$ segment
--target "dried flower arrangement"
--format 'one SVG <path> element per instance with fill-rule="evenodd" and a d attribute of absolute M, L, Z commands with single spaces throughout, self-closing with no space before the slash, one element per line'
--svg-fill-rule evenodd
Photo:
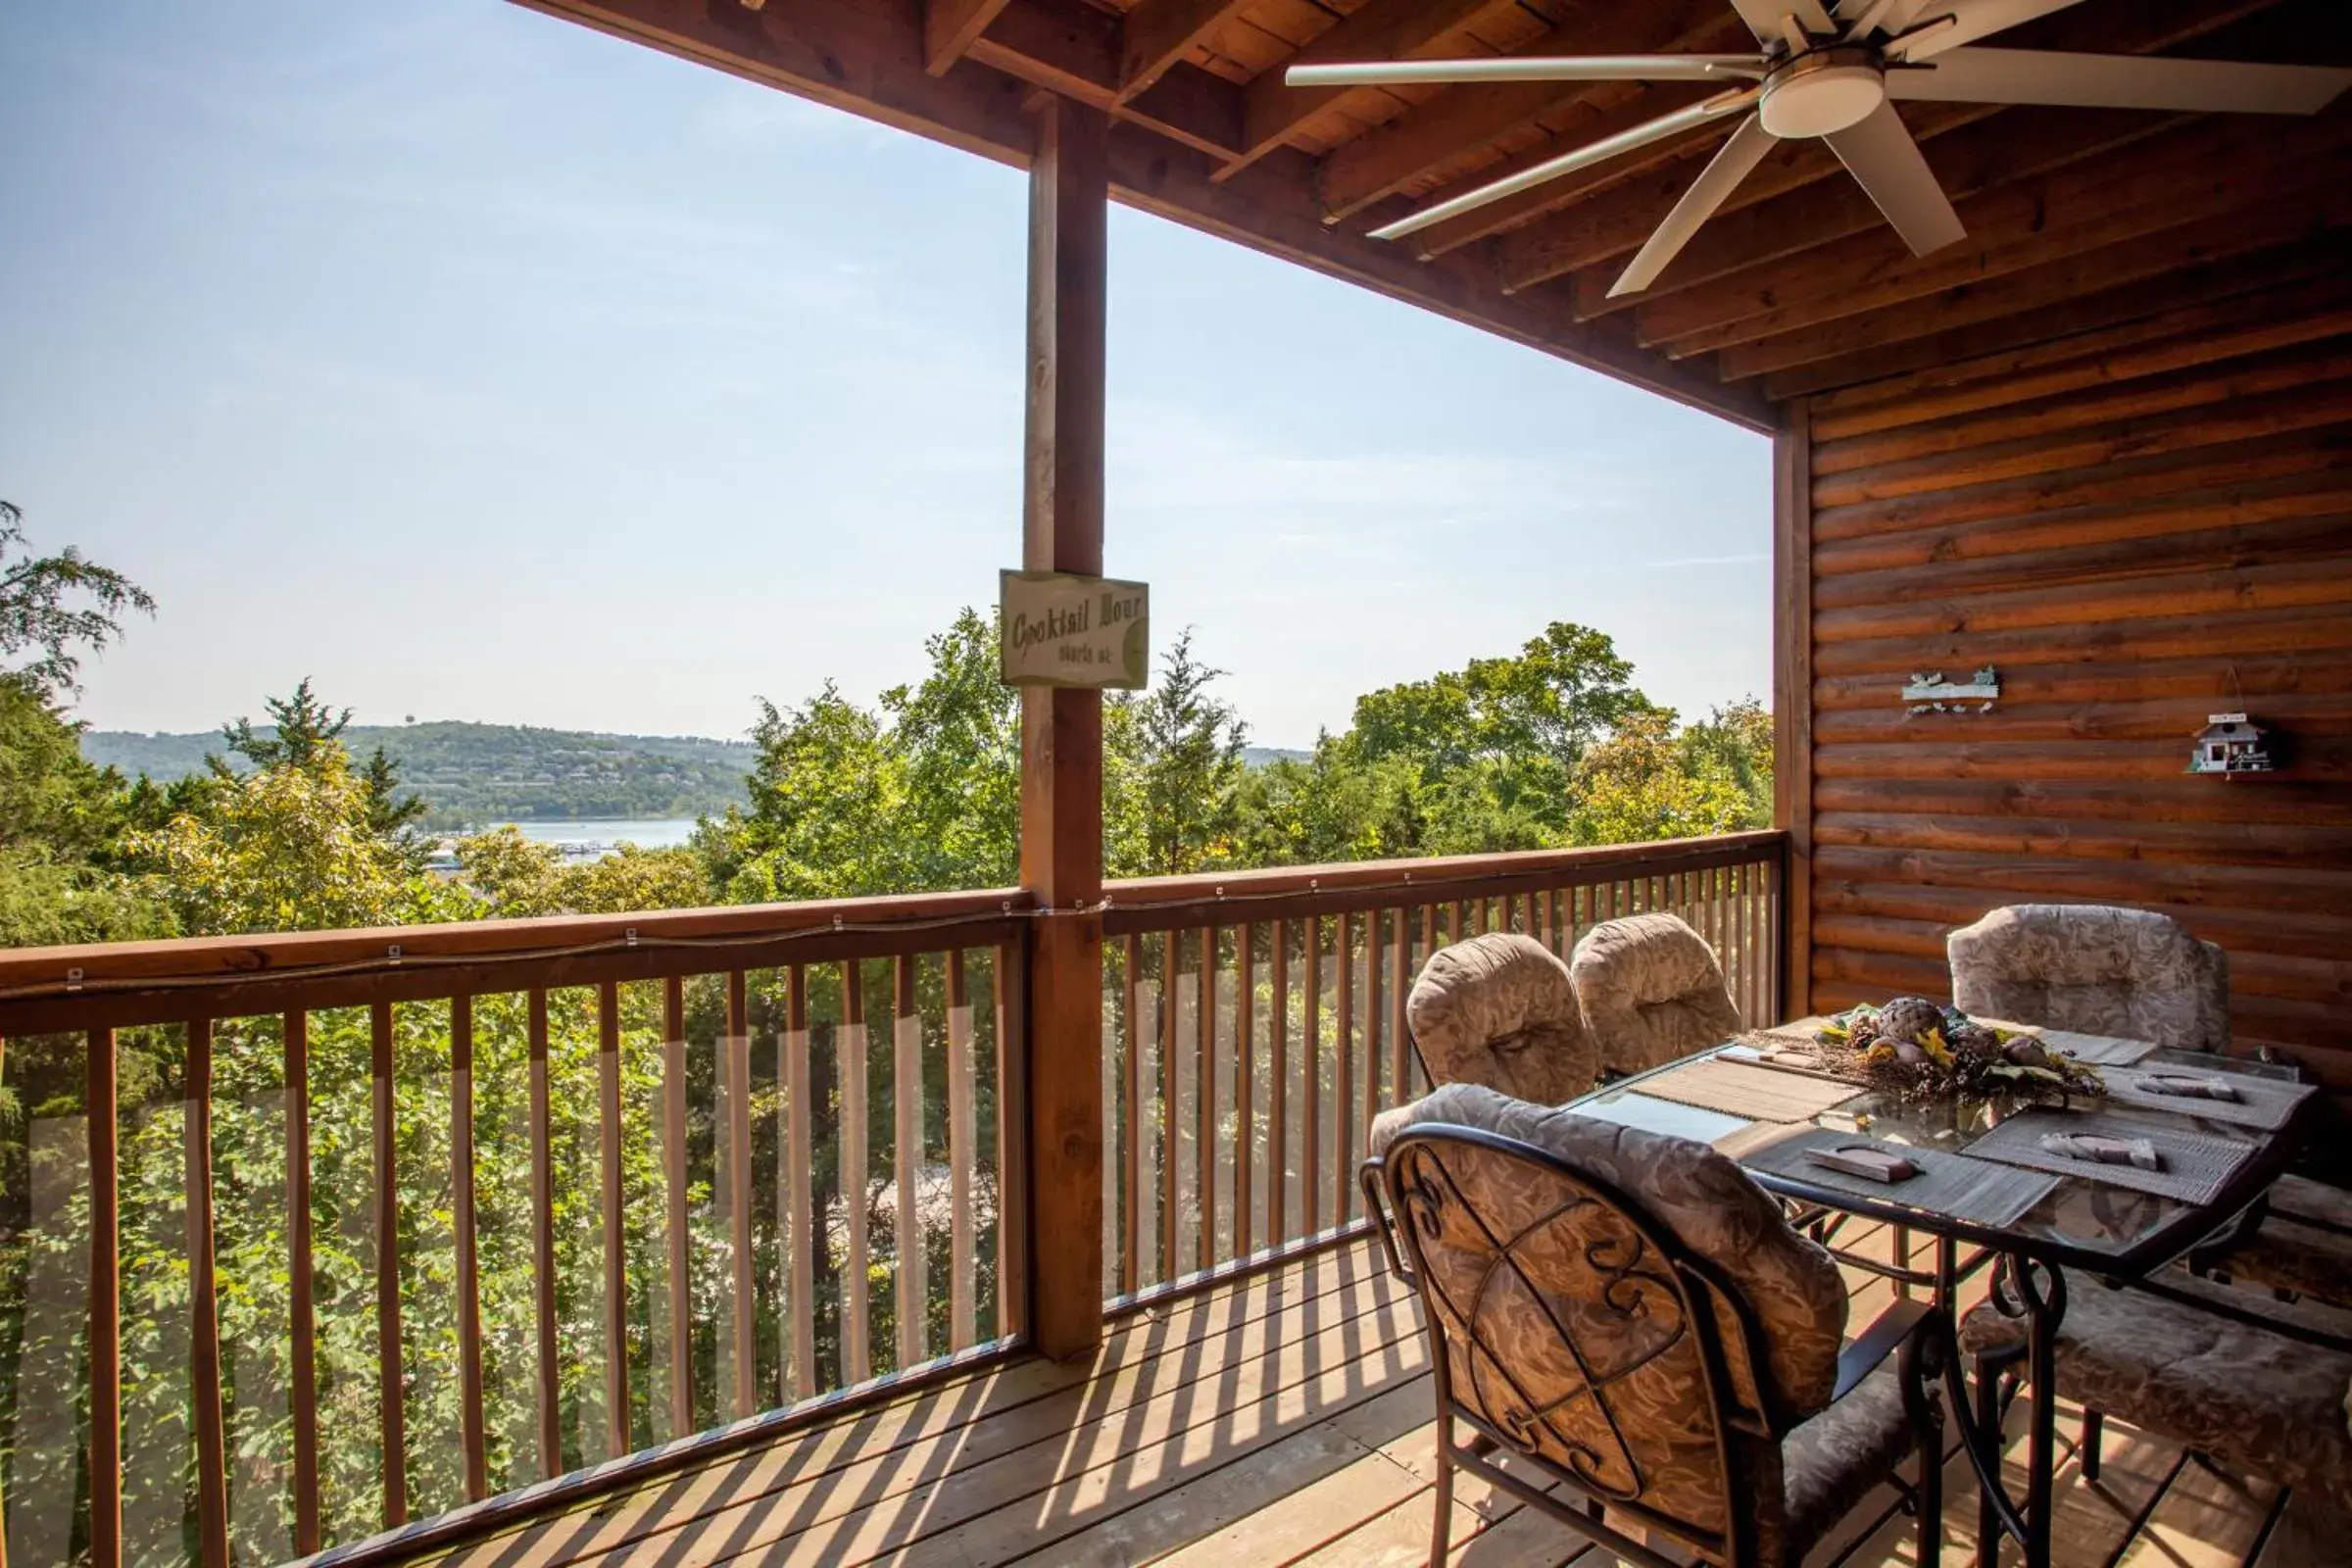
<path fill-rule="evenodd" d="M 1861 1004 L 1829 1019 L 1816 1036 L 1828 1068 L 1905 1099 L 2037 1099 L 2045 1096 L 2103 1095 L 2105 1084 L 2097 1073 L 2060 1053 L 2051 1052 L 2037 1037 L 1982 1023 L 1927 998 L 1898 997 L 1881 1005 Z"/>

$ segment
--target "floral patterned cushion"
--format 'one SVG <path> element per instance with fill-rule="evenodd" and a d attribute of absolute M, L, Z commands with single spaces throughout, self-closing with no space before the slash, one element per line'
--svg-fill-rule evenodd
<path fill-rule="evenodd" d="M 1666 913 L 1645 913 L 1600 923 L 1576 944 L 1569 968 L 1588 1024 L 1598 1042 L 1603 1067 L 1621 1073 L 1640 1072 L 1724 1042 L 1743 1027 L 1715 954 L 1698 934 L 1679 917 Z"/>
<path fill-rule="evenodd" d="M 1542 943 L 1517 933 L 1492 933 L 1446 947 L 1431 956 L 1408 994 L 1406 1019 L 1432 1084 L 1479 1083 L 1522 1100 L 1554 1105 L 1589 1091 L 1597 1077 L 1598 1062 L 1565 965 Z"/>
<path fill-rule="evenodd" d="M 2085 1405 L 2287 1486 L 2316 1493 L 2336 1508 L 2352 1507 L 2352 1430 L 2348 1430 L 2344 1402 L 2352 1378 L 2352 1353 L 2322 1348 L 2147 1292 L 2112 1289 L 2090 1276 L 2068 1271 L 2056 1358 L 2060 1393 Z M 1972 1352 L 2022 1346 L 2023 1328 L 1985 1303 L 1969 1314 L 1962 1326 L 1962 1348 Z M 2256 1305 L 2247 1293 L 2237 1293 L 2241 1305 Z"/>
<path fill-rule="evenodd" d="M 2243 1283 L 2283 1291 L 2335 1307 L 2352 1309 L 2352 1194 L 2304 1178 L 2286 1175 L 2272 1187 L 2268 1211 L 2252 1231 L 2239 1237 L 2210 1259 L 2212 1270 Z"/>
<path fill-rule="evenodd" d="M 2144 1040 L 2183 1049 L 2219 1051 L 2230 1045 L 2228 966 L 2223 949 L 2200 941 L 2178 921 L 2153 911 L 2093 906 L 2019 905 L 1995 909 L 1946 938 L 1955 1004 L 1965 1012 L 2026 1023 Z"/>
<path fill-rule="evenodd" d="M 1706 1145 L 1518 1101 L 1477 1085 L 1452 1085 L 1382 1116 L 1374 1124 L 1371 1152 L 1381 1154 L 1407 1126 L 1437 1123 L 1482 1128 L 1537 1147 L 1643 1204 L 1686 1248 L 1718 1265 L 1743 1293 L 1764 1333 L 1768 1382 L 1789 1413 L 1801 1416 L 1827 1406 L 1834 1389 L 1847 1304 L 1842 1279 L 1827 1251 L 1789 1228 L 1778 1204 L 1732 1160 Z M 1737 1348 L 1738 1335 L 1726 1332 L 1727 1349 Z M 1735 1356 L 1734 1379 L 1745 1375 Z"/>

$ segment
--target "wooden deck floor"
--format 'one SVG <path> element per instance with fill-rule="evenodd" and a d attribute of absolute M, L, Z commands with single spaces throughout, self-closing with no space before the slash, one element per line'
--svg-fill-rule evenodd
<path fill-rule="evenodd" d="M 1415 1301 L 1382 1272 L 1376 1250 L 1364 1243 L 1121 1322 L 1091 1368 L 1024 1361 L 778 1442 L 767 1447 L 443 1558 L 453 1568 L 699 1568 L 715 1563 L 1099 1564 L 1411 1564 L 1423 1561 L 1433 1520 L 1431 1389 Z M 2058 1475 L 2063 1568 L 2312 1564 L 2352 1561 L 2352 1525 L 2278 1506 L 2274 1487 L 2219 1477 L 2166 1443 L 2111 1423 L 2100 1482 L 2084 1483 L 2070 1453 Z M 1455 1564 L 1606 1566 L 1555 1521 L 1467 1480 L 1455 1491 Z M 1912 1527 L 1886 1493 L 1862 1507 L 1810 1561 L 1858 1567 L 1914 1561 Z M 1956 1454 L 1947 1472 L 1946 1563 L 1973 1561 L 1974 1480 Z M 1886 1285 L 1856 1271 L 1856 1324 L 1886 1302 Z"/>

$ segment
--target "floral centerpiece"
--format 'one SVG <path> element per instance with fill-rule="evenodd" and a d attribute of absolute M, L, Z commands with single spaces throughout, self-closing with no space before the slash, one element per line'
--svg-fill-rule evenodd
<path fill-rule="evenodd" d="M 2063 1054 L 2052 1052 L 2034 1035 L 1985 1024 L 1924 997 L 1898 997 L 1881 1005 L 1860 1004 L 1829 1019 L 1815 1037 L 1829 1067 L 1904 1099 L 2034 1100 L 2046 1096 L 2102 1095 L 2106 1086 L 2098 1074 Z"/>

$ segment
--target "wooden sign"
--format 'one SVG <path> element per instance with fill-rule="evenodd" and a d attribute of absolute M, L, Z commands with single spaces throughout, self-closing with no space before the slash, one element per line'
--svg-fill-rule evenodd
<path fill-rule="evenodd" d="M 1147 683 L 1149 587 L 1143 583 L 1063 573 L 1005 570 L 1000 573 L 1001 681 L 1013 686 L 1142 689 Z"/>

